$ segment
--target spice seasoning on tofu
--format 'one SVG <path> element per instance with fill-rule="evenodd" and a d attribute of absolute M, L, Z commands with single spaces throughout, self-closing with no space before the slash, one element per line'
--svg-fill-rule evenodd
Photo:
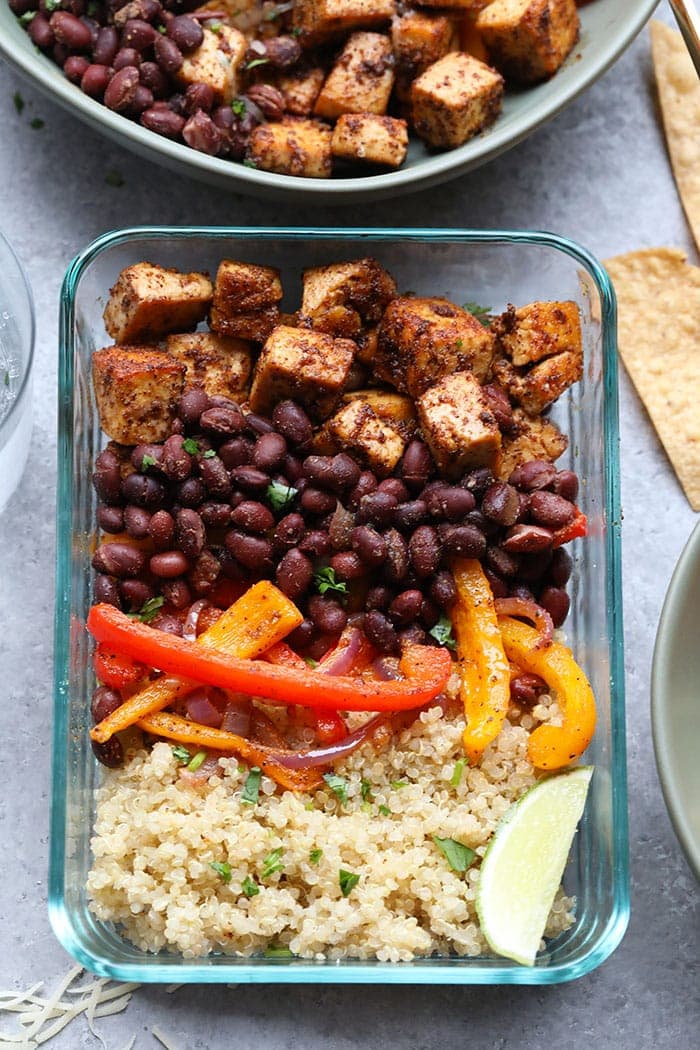
<path fill-rule="evenodd" d="M 581 375 L 581 331 L 576 303 L 539 301 L 477 316 L 445 298 L 404 295 L 379 260 L 362 258 L 308 268 L 296 310 L 285 313 L 283 274 L 268 266 L 231 259 L 221 261 L 213 286 L 206 275 L 165 271 L 150 263 L 127 267 L 114 286 L 104 314 L 110 333 L 148 332 L 149 343 L 107 346 L 93 353 L 93 378 L 102 429 L 110 440 L 94 463 L 99 539 L 93 558 L 95 603 L 86 623 L 96 642 L 92 746 L 109 771 L 99 792 L 88 893 L 96 917 L 118 923 L 126 936 L 146 951 L 167 948 L 191 957 L 218 951 L 247 955 L 273 950 L 309 958 L 375 957 L 395 962 L 446 950 L 469 956 L 486 950 L 475 907 L 480 864 L 499 818 L 535 781 L 539 769 L 563 769 L 585 751 L 595 728 L 595 703 L 582 671 L 552 631 L 566 620 L 571 560 L 563 545 L 586 532 L 576 475 L 555 465 L 568 440 L 540 410 Z M 547 932 L 558 933 L 573 922 L 570 900 L 557 895 Z M 164 285 L 173 290 L 165 306 L 153 293 Z"/>

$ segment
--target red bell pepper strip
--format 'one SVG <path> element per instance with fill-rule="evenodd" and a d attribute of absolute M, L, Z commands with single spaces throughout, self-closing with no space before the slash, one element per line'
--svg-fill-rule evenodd
<path fill-rule="evenodd" d="M 571 541 L 576 538 L 585 537 L 588 531 L 586 515 L 576 506 L 576 514 L 569 523 L 554 531 L 553 537 L 552 548 L 556 548 Z"/>
<path fill-rule="evenodd" d="M 310 717 L 318 739 L 322 743 L 335 743 L 345 738 L 349 732 L 347 726 L 341 715 L 336 711 L 329 710 L 325 711 L 318 710 L 310 712 Z M 304 672 L 308 666 L 305 661 L 284 642 L 280 642 L 270 648 L 264 655 L 266 660 L 278 666 L 292 667 Z"/>
<path fill-rule="evenodd" d="M 113 606 L 98 603 L 90 610 L 87 626 L 98 642 L 104 642 L 134 659 L 142 661 L 165 672 L 238 692 L 302 706 L 338 710 L 388 711 L 418 707 L 435 698 L 445 687 L 454 666 L 448 650 L 429 646 L 405 645 L 400 664 L 403 679 L 396 681 L 373 681 L 344 676 L 327 676 L 310 670 L 276 666 L 266 661 L 242 659 L 194 643 L 132 620 Z"/>
<path fill-rule="evenodd" d="M 112 650 L 108 645 L 101 644 L 96 647 L 93 657 L 93 667 L 96 677 L 103 685 L 118 691 L 134 685 L 146 676 L 148 672 L 147 667 L 121 652 Z"/>

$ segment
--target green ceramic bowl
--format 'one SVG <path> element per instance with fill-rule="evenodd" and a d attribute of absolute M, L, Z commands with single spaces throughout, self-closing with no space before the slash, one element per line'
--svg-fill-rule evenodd
<path fill-rule="evenodd" d="M 665 799 L 676 833 L 695 876 L 700 880 L 700 763 L 698 759 L 700 732 L 698 717 L 700 710 L 700 523 L 697 524 L 676 566 L 663 608 L 657 633 L 653 662 L 651 702 L 653 736 L 657 765 Z"/>
<path fill-rule="evenodd" d="M 582 28 L 580 42 L 561 70 L 552 80 L 527 90 L 507 94 L 503 114 L 491 129 L 459 148 L 440 154 L 429 154 L 420 143 L 412 143 L 405 166 L 397 172 L 362 177 L 317 180 L 266 173 L 226 160 L 210 157 L 144 129 L 139 124 L 118 115 L 88 97 L 64 78 L 60 69 L 36 49 L 7 6 L 7 0 L 0 0 L 0 56 L 51 98 L 96 129 L 149 160 L 159 162 L 176 171 L 231 190 L 263 197 L 324 197 L 329 204 L 389 197 L 434 185 L 481 165 L 517 143 L 554 115 L 607 70 L 637 34 L 656 5 L 657 0 L 593 0 L 580 9 Z"/>

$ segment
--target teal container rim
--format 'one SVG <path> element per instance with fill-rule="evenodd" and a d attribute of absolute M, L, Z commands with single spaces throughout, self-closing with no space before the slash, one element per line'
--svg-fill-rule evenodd
<path fill-rule="evenodd" d="M 145 983 L 260 983 L 513 984 L 546 985 L 569 981 L 587 974 L 604 962 L 620 943 L 628 924 L 630 908 L 625 722 L 625 698 L 621 571 L 618 395 L 615 292 L 606 270 L 586 248 L 566 237 L 544 231 L 421 228 L 200 226 L 146 226 L 107 231 L 87 245 L 70 263 L 61 287 L 59 325 L 58 440 L 57 453 L 56 596 L 54 631 L 54 694 L 48 909 L 53 931 L 64 948 L 82 965 L 103 977 Z M 301 960 L 255 960 L 254 964 L 198 961 L 186 963 L 176 957 L 145 963 L 121 963 L 94 956 L 82 944 L 64 904 L 66 791 L 68 770 L 59 758 L 67 732 L 67 665 L 70 637 L 70 558 L 65 536 L 70 535 L 71 516 L 73 345 L 76 288 L 86 268 L 101 252 L 132 240 L 154 240 L 171 236 L 186 239 L 328 240 L 476 244 L 509 244 L 552 248 L 569 256 L 590 275 L 600 296 L 603 361 L 606 546 L 606 600 L 611 690 L 612 819 L 615 830 L 611 845 L 613 883 L 611 916 L 594 943 L 574 962 L 528 968 L 507 963 L 498 965 L 447 959 L 385 964 L 363 961 L 312 963 Z"/>

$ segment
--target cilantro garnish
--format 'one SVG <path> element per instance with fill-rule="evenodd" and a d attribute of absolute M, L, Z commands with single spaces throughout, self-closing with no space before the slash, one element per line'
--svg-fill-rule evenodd
<path fill-rule="evenodd" d="M 216 451 L 212 449 L 208 449 L 203 455 L 203 459 L 208 459 L 212 458 L 216 456 Z"/>
<path fill-rule="evenodd" d="M 464 345 L 463 340 L 464 339 L 458 338 L 455 343 L 455 348 L 458 350 L 462 350 Z"/>
<path fill-rule="evenodd" d="M 353 888 L 357 885 L 360 879 L 360 875 L 341 869 L 339 871 L 339 884 L 343 897 L 348 897 Z"/>
<path fill-rule="evenodd" d="M 60 8 L 61 4 L 61 0 L 44 0 L 46 12 L 51 13 Z"/>
<path fill-rule="evenodd" d="M 332 567 L 328 566 L 316 570 L 313 575 L 313 581 L 320 595 L 324 595 L 329 592 L 334 594 L 347 595 L 348 591 L 347 584 L 343 581 L 336 581 L 335 571 Z"/>
<path fill-rule="evenodd" d="M 251 61 L 246 64 L 243 68 L 247 71 L 251 70 L 262 65 L 269 64 L 270 59 L 266 58 L 259 58 Z"/>
<path fill-rule="evenodd" d="M 310 668 L 315 669 L 318 667 L 318 661 L 313 658 L 309 656 L 304 657 L 305 662 Z"/>
<path fill-rule="evenodd" d="M 385 804 L 382 804 L 378 807 L 380 815 L 387 816 L 391 815 L 391 810 Z"/>
<path fill-rule="evenodd" d="M 174 757 L 181 763 L 189 763 L 191 756 L 189 750 L 180 744 L 172 745 L 171 749 Z"/>
<path fill-rule="evenodd" d="M 274 849 L 263 858 L 263 865 L 260 877 L 265 880 L 272 875 L 283 870 L 285 865 L 281 862 L 283 851 L 282 847 L 278 847 Z"/>
<path fill-rule="evenodd" d="M 268 500 L 275 511 L 283 510 L 294 498 L 297 494 L 297 489 L 291 486 L 286 485 L 281 482 L 273 481 L 267 488 L 266 494 Z"/>
<path fill-rule="evenodd" d="M 446 858 L 451 869 L 456 872 L 462 873 L 466 871 L 474 861 L 476 857 L 475 851 L 454 839 L 450 838 L 441 838 L 434 835 L 433 840 Z"/>
<path fill-rule="evenodd" d="M 230 883 L 232 875 L 230 863 L 226 862 L 218 862 L 210 862 L 210 867 L 219 875 L 223 882 L 227 884 Z"/>
<path fill-rule="evenodd" d="M 242 890 L 246 897 L 251 898 L 259 894 L 260 892 L 260 888 L 257 884 L 248 874 L 242 882 Z"/>
<path fill-rule="evenodd" d="M 192 438 L 188 438 L 183 441 L 183 448 L 187 453 L 191 455 L 195 455 L 199 453 L 199 447 L 196 441 Z"/>
<path fill-rule="evenodd" d="M 371 788 L 371 783 L 367 780 L 363 778 L 361 781 L 361 792 L 362 798 L 364 802 L 371 802 L 373 799 Z"/>
<path fill-rule="evenodd" d="M 455 763 L 454 770 L 450 781 L 452 786 L 456 788 L 458 787 L 461 781 L 464 769 L 465 763 L 464 759 L 458 759 Z"/>
<path fill-rule="evenodd" d="M 222 22 L 218 21 L 211 21 L 207 23 L 207 28 L 214 33 L 218 35 L 220 34 L 223 24 Z"/>
<path fill-rule="evenodd" d="M 141 470 L 143 471 L 149 467 L 155 466 L 157 461 L 154 457 L 146 453 L 142 458 L 141 465 Z"/>
<path fill-rule="evenodd" d="M 456 641 L 452 632 L 452 623 L 444 614 L 428 633 L 433 638 L 441 645 L 452 651 L 456 650 Z"/>
<path fill-rule="evenodd" d="M 391 782 L 391 787 L 395 790 L 399 790 L 408 785 L 408 781 L 404 780 L 396 780 Z"/>
<path fill-rule="evenodd" d="M 152 622 L 164 604 L 164 596 L 158 596 L 147 600 L 138 612 L 137 617 L 140 622 L 148 624 Z"/>
<path fill-rule="evenodd" d="M 485 307 L 473 302 L 467 302 L 463 304 L 463 308 L 474 316 L 483 326 L 488 327 L 490 322 L 491 307 Z"/>
<path fill-rule="evenodd" d="M 241 117 L 245 115 L 247 111 L 245 100 L 241 98 L 235 98 L 231 103 L 231 109 L 235 115 Z"/>
<path fill-rule="evenodd" d="M 267 958 L 294 958 L 293 954 L 289 948 L 274 946 L 269 946 L 265 949 L 264 956 Z"/>
<path fill-rule="evenodd" d="M 241 802 L 248 805 L 256 805 L 258 801 L 261 779 L 261 769 L 256 766 L 252 766 L 243 787 L 241 794 Z"/>
<path fill-rule="evenodd" d="M 255 169 L 258 167 L 257 162 L 250 158 L 246 158 L 242 162 L 244 166 Z"/>
<path fill-rule="evenodd" d="M 343 805 L 347 803 L 347 782 L 344 777 L 334 773 L 325 773 L 322 777 Z"/>
<path fill-rule="evenodd" d="M 187 769 L 192 772 L 194 772 L 200 768 L 207 756 L 207 752 L 203 750 L 198 752 L 197 752 L 187 765 Z"/>
<path fill-rule="evenodd" d="M 30 24 L 36 15 L 38 11 L 29 11 L 21 15 L 18 20 L 20 24 L 26 27 Z"/>
<path fill-rule="evenodd" d="M 323 854 L 323 850 L 320 848 L 315 848 L 310 851 L 309 858 L 310 863 L 314 864 L 318 864 Z"/>

